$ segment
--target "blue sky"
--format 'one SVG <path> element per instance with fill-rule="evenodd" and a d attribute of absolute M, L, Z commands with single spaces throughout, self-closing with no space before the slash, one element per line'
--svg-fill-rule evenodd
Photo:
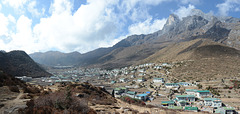
<path fill-rule="evenodd" d="M 191 9 L 200 9 L 205 13 L 209 13 L 218 16 L 231 16 L 240 18 L 240 8 L 238 7 L 240 4 L 240 0 L 0 0 L 0 50 L 10 51 L 13 50 L 23 50 L 28 53 L 39 52 L 43 52 L 51 50 L 55 50 L 65 52 L 79 51 L 80 53 L 84 53 L 100 47 L 107 47 L 111 46 L 130 35 L 137 34 L 146 34 L 154 32 L 161 29 L 165 23 L 169 15 L 173 13 L 179 16 L 180 18 L 188 16 Z"/>

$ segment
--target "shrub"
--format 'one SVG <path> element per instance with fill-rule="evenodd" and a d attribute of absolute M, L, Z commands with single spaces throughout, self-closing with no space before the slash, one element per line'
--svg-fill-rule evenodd
<path fill-rule="evenodd" d="M 197 84 L 198 89 L 202 89 L 202 85 L 201 84 Z"/>
<path fill-rule="evenodd" d="M 43 96 L 41 96 L 37 99 L 28 103 L 29 104 L 30 104 L 36 108 L 49 107 L 54 108 L 58 110 L 70 110 L 77 111 L 83 113 L 87 113 L 89 110 L 88 104 L 87 100 L 81 99 L 80 99 L 77 97 L 72 95 L 70 88 L 67 88 L 67 89 L 63 91 L 59 91 L 54 93 L 47 94 Z"/>
<path fill-rule="evenodd" d="M 127 103 L 136 105 L 141 106 L 145 106 L 146 105 L 145 102 L 144 102 L 141 100 L 133 98 L 126 96 L 122 96 L 120 99 L 125 102 L 127 102 Z"/>
<path fill-rule="evenodd" d="M 8 86 L 10 91 L 19 93 L 20 92 L 17 86 Z"/>

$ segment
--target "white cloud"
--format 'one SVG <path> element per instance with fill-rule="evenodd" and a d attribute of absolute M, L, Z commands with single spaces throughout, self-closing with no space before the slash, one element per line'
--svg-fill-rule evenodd
<path fill-rule="evenodd" d="M 119 1 L 115 0 L 103 0 L 105 1 L 88 0 L 86 5 L 82 5 L 73 15 L 71 12 L 72 8 L 72 4 L 67 0 L 55 0 L 51 6 L 51 10 L 52 16 L 46 18 L 42 18 L 39 24 L 35 25 L 33 32 L 38 38 L 38 42 L 46 45 L 47 49 L 51 48 L 55 48 L 65 52 L 75 51 L 86 52 L 95 49 L 99 47 L 107 47 L 113 45 L 122 39 L 122 37 L 114 38 L 116 35 L 118 29 L 122 29 L 121 26 L 123 20 L 112 10 L 118 5 Z M 163 24 L 165 20 L 151 20 L 149 21 L 145 21 L 142 26 L 145 31 L 142 33 L 149 33 L 154 32 L 162 28 Z M 128 16 L 133 14 L 129 12 L 126 14 L 121 15 L 126 18 Z M 134 5 L 128 10 L 134 11 L 135 6 Z M 156 1 L 152 0 L 149 4 L 151 3 L 155 5 Z M 136 26 L 131 26 L 136 28 L 140 31 L 141 28 L 137 28 L 137 24 Z M 141 21 L 138 21 L 138 26 L 141 26 Z M 125 9 L 119 8 L 119 10 L 124 11 Z M 129 33 L 133 34 L 133 30 L 128 32 L 131 32 Z M 159 3 L 164 0 L 158 0 Z M 128 2 L 131 3 L 131 1 Z"/>
<path fill-rule="evenodd" d="M 3 2 L 2 0 L 3 4 L 7 4 L 16 9 L 22 8 L 27 2 L 29 0 L 3 0 Z"/>
<path fill-rule="evenodd" d="M 16 23 L 16 19 L 10 14 L 8 16 L 8 20 L 13 23 Z"/>
<path fill-rule="evenodd" d="M 8 45 L 9 46 L 8 49 L 13 50 L 26 50 L 28 53 L 31 49 L 31 51 L 35 51 L 35 46 L 36 48 L 34 41 L 34 39 L 32 35 L 32 31 L 31 27 L 32 23 L 32 20 L 28 18 L 23 15 L 17 20 L 16 25 L 16 33 L 12 34 L 11 35 L 12 40 L 11 41 Z"/>
<path fill-rule="evenodd" d="M 238 7 L 233 10 L 236 12 L 240 11 L 240 7 L 239 9 Z"/>
<path fill-rule="evenodd" d="M 2 5 L 0 3 L 0 11 L 2 9 Z"/>
<path fill-rule="evenodd" d="M 0 24 L 0 36 L 5 35 L 7 35 L 8 31 L 8 26 L 9 22 L 7 17 L 4 16 L 4 14 L 0 13 L 0 21 L 1 19 Z"/>
<path fill-rule="evenodd" d="M 240 4 L 240 0 L 225 0 L 225 2 L 220 4 L 217 4 L 216 7 L 217 7 L 219 11 L 218 10 L 219 15 L 224 16 L 228 16 L 228 13 L 231 11 L 239 11 L 239 8 L 238 8 Z"/>
<path fill-rule="evenodd" d="M 55 48 L 65 52 L 74 51 L 78 51 L 85 52 L 99 47 L 100 43 L 107 41 L 113 38 L 112 34 L 116 31 L 116 27 L 114 21 L 116 17 L 112 14 L 111 7 L 107 7 L 116 1 L 112 0 L 111 2 L 107 1 L 103 2 L 104 1 L 88 1 L 88 5 L 83 5 L 73 14 L 71 13 L 72 5 L 68 0 L 55 0 L 51 7 L 52 16 L 46 18 L 42 18 L 39 23 L 34 28 L 34 33 L 39 40 L 39 43 L 43 43 L 49 48 Z"/>
<path fill-rule="evenodd" d="M 61 14 L 63 12 L 71 13 L 72 8 L 73 4 L 68 0 L 54 0 L 54 2 L 55 3 L 51 4 L 50 8 L 50 12 L 54 15 L 55 14 Z"/>
<path fill-rule="evenodd" d="M 38 9 L 36 7 L 37 3 L 36 0 L 32 1 L 27 5 L 27 7 L 28 13 L 29 11 L 32 15 L 33 16 L 38 17 L 44 14 L 45 13 L 45 9 L 43 7 L 42 11 L 38 11 Z"/>
<path fill-rule="evenodd" d="M 28 53 L 39 51 L 47 51 L 51 49 L 56 49 L 60 51 L 66 52 L 79 51 L 82 53 L 101 47 L 106 47 L 111 46 L 126 37 L 125 35 L 119 37 L 119 34 L 121 34 L 123 27 L 128 28 L 128 33 L 123 33 L 129 35 L 136 34 L 140 34 L 140 32 L 144 34 L 151 33 L 161 29 L 166 21 L 166 19 L 156 20 L 152 19 L 152 17 L 149 13 L 147 5 L 157 5 L 163 2 L 169 0 L 151 0 L 147 1 L 135 0 L 128 0 L 124 1 L 116 0 L 87 0 L 87 2 L 84 6 L 83 3 L 76 12 L 72 14 L 73 7 L 72 0 L 54 0 L 49 9 L 50 16 L 40 18 L 40 21 L 37 25 L 32 25 L 33 20 L 23 15 L 16 19 L 10 15 L 7 18 L 7 22 L 16 23 L 15 30 L 16 28 L 16 33 L 8 32 L 10 41 L 7 43 L 0 39 L 1 48 L 7 51 L 12 50 L 24 50 Z M 5 4 L 9 3 L 8 4 L 16 8 L 22 8 L 24 3 L 28 11 L 29 12 L 36 16 L 40 15 L 41 17 L 43 13 L 37 8 L 37 2 L 35 1 L 24 0 L 21 2 L 18 1 L 19 5 L 14 4 L 10 1 L 15 1 L 13 0 L 8 1 L 4 0 Z M 134 22 L 129 28 L 125 23 L 127 18 Z M 117 13 L 114 11 L 116 10 L 120 11 Z M 42 11 L 45 12 L 44 8 Z"/>
<path fill-rule="evenodd" d="M 129 27 L 128 29 L 130 34 L 128 35 L 139 34 L 147 34 L 155 32 L 162 29 L 164 25 L 165 24 L 167 19 L 155 20 L 152 22 L 150 22 L 154 19 L 150 18 L 148 19 L 143 22 L 137 23 L 130 26 Z"/>
<path fill-rule="evenodd" d="M 145 19 L 151 18 L 149 14 L 148 15 L 148 10 L 149 10 L 147 6 L 152 5 L 150 6 L 155 6 L 161 4 L 163 2 L 169 2 L 173 0 L 123 0 L 121 4 L 120 3 L 118 7 L 122 12 L 120 13 L 124 15 L 124 16 L 128 15 L 129 16 L 130 14 L 130 19 L 133 21 L 137 22 L 138 21 L 147 20 Z"/>
<path fill-rule="evenodd" d="M 189 4 L 188 7 L 181 6 L 180 8 L 175 11 L 172 12 L 177 15 L 178 15 L 181 20 L 183 17 L 186 17 L 190 15 L 191 14 L 191 10 L 196 8 L 195 7 L 194 5 Z"/>
<path fill-rule="evenodd" d="M 37 51 L 35 49 L 34 38 L 32 36 L 32 31 L 31 27 L 32 23 L 32 20 L 28 18 L 23 15 L 17 20 L 16 25 L 16 33 L 9 32 L 9 35 L 4 39 L 0 40 L 0 44 L 2 44 L 1 50 L 2 49 L 7 51 L 16 50 L 24 50 L 28 52 L 29 52 L 29 50 L 33 51 Z M 4 40 L 9 40 L 9 42 L 7 43 L 4 42 Z M 8 17 L 12 18 L 11 16 Z"/>

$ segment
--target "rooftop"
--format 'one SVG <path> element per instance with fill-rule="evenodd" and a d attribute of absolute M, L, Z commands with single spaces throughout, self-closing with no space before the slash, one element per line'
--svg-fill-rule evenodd
<path fill-rule="evenodd" d="M 142 96 L 147 96 L 147 94 L 140 94 L 136 95 L 141 97 Z"/>
<path fill-rule="evenodd" d="M 177 83 L 167 83 L 164 85 L 180 85 Z"/>
<path fill-rule="evenodd" d="M 228 110 L 236 110 L 232 107 L 223 107 L 223 109 Z"/>
<path fill-rule="evenodd" d="M 131 94 L 132 95 L 136 94 L 136 92 L 132 91 L 128 91 L 127 94 Z"/>
<path fill-rule="evenodd" d="M 206 100 L 215 101 L 222 101 L 218 98 L 204 98 L 205 102 Z"/>
<path fill-rule="evenodd" d="M 120 87 L 113 89 L 118 91 L 119 90 L 124 90 L 128 88 L 125 87 Z"/>
<path fill-rule="evenodd" d="M 184 108 L 180 106 L 179 106 L 169 106 L 168 109 L 179 109 L 180 110 Z"/>
<path fill-rule="evenodd" d="M 176 97 L 196 97 L 193 95 L 176 95 Z"/>
<path fill-rule="evenodd" d="M 201 93 L 206 92 L 211 92 L 208 90 L 198 90 L 197 92 Z"/>
<path fill-rule="evenodd" d="M 193 89 L 187 89 L 184 91 L 189 92 L 197 92 L 199 90 Z"/>
<path fill-rule="evenodd" d="M 161 104 L 174 104 L 176 102 L 172 101 L 162 101 Z"/>
<path fill-rule="evenodd" d="M 185 107 L 185 110 L 198 110 L 198 107 Z"/>

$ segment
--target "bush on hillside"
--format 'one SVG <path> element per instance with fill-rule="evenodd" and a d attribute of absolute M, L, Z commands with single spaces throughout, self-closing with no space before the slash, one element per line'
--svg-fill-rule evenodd
<path fill-rule="evenodd" d="M 8 86 L 8 87 L 10 91 L 19 93 L 20 92 L 17 86 Z"/>
<path fill-rule="evenodd" d="M 122 96 L 120 99 L 125 102 L 127 102 L 127 103 L 136 105 L 141 106 L 145 106 L 146 105 L 145 102 L 144 102 L 141 100 L 133 98 L 126 96 Z"/>

